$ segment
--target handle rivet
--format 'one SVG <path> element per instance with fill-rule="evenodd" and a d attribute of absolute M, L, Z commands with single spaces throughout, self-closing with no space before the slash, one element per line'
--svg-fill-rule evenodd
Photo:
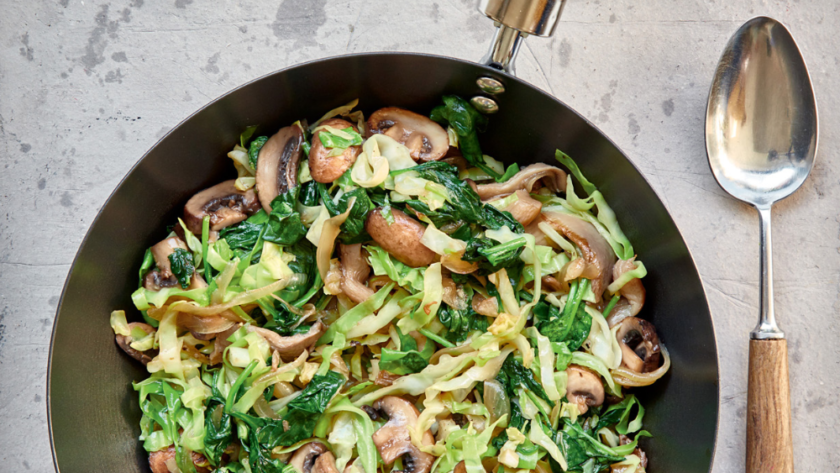
<path fill-rule="evenodd" d="M 490 77 L 479 77 L 476 82 L 479 88 L 485 93 L 492 95 L 496 95 L 501 94 L 505 92 L 505 88 L 503 84 L 498 80 L 494 78 Z"/>
<path fill-rule="evenodd" d="M 491 98 L 486 97 L 482 96 L 475 96 L 469 102 L 480 112 L 484 114 L 492 114 L 498 111 L 499 107 L 495 100 Z"/>

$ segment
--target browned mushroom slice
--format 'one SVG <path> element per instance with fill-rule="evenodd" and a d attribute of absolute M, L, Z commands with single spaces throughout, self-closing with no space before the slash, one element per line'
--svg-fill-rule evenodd
<path fill-rule="evenodd" d="M 599 406 L 603 403 L 605 396 L 603 384 L 600 377 L 588 369 L 578 365 L 569 365 L 566 371 L 568 379 L 566 396 L 569 401 L 577 405 L 579 410 L 580 414 L 586 413 L 589 407 Z"/>
<path fill-rule="evenodd" d="M 149 458 L 149 463 L 152 473 L 172 473 L 166 463 L 174 464 L 176 453 L 174 445 L 170 447 L 150 453 Z M 211 470 L 208 460 L 202 455 L 196 452 L 191 452 L 191 458 L 197 473 L 209 473 Z"/>
<path fill-rule="evenodd" d="M 328 451 L 325 445 L 319 442 L 312 441 L 302 446 L 296 450 L 289 463 L 300 473 L 310 473 L 318 457 Z"/>
<path fill-rule="evenodd" d="M 435 457 L 422 451 L 411 442 L 410 434 L 408 428 L 416 426 L 418 420 L 419 412 L 413 404 L 397 396 L 386 396 L 376 401 L 373 407 L 388 417 L 389 421 L 373 434 L 373 440 L 386 466 L 390 466 L 399 457 L 403 457 L 404 473 L 429 473 Z M 434 445 L 434 438 L 431 431 L 427 430 L 423 435 L 422 441 L 423 445 Z"/>
<path fill-rule="evenodd" d="M 159 271 L 161 279 L 167 279 L 174 275 L 172 274 L 169 257 L 176 249 L 188 250 L 186 243 L 178 237 L 173 236 L 165 239 L 162 241 L 154 245 L 151 249 L 152 256 L 154 257 L 155 263 Z"/>
<path fill-rule="evenodd" d="M 526 226 L 533 222 L 539 216 L 542 206 L 541 202 L 531 197 L 527 190 L 521 189 L 514 192 L 517 199 L 502 210 L 510 212 L 513 217 L 523 225 Z M 505 198 L 507 196 L 499 196 L 491 199 L 487 202 L 491 202 Z"/>
<path fill-rule="evenodd" d="M 164 288 L 173 287 L 178 284 L 177 278 L 173 275 L 167 278 L 163 278 L 159 270 L 155 269 L 155 270 L 150 271 L 144 276 L 143 285 L 144 288 L 151 291 L 158 291 Z"/>
<path fill-rule="evenodd" d="M 591 287 L 594 294 L 596 303 L 600 302 L 603 293 L 607 286 L 612 275 L 612 268 L 616 260 L 615 254 L 609 244 L 593 225 L 588 222 L 573 215 L 559 212 L 543 212 L 542 215 L 549 224 L 562 235 L 569 239 L 577 246 L 581 253 L 586 266 L 582 271 L 583 276 L 591 280 Z"/>
<path fill-rule="evenodd" d="M 635 316 L 640 312 L 645 300 L 646 292 L 642 282 L 639 278 L 633 278 L 622 286 L 619 292 L 628 302 L 631 308 L 630 315 Z M 614 266 L 613 271 L 613 280 L 616 280 L 625 273 L 636 269 L 635 256 L 628 260 L 618 260 Z"/>
<path fill-rule="evenodd" d="M 312 137 L 309 155 L 309 162 L 310 174 L 315 181 L 322 183 L 330 183 L 336 180 L 354 164 L 362 146 L 351 146 L 343 150 L 342 154 L 334 155 L 336 148 L 326 148 L 320 140 L 320 133 L 328 126 L 340 130 L 351 128 L 358 133 L 358 129 L 351 123 L 342 119 L 334 118 L 323 121 L 316 129 Z"/>
<path fill-rule="evenodd" d="M 410 111 L 395 107 L 388 107 L 377 110 L 368 119 L 369 134 L 384 134 L 405 145 L 410 151 L 410 156 L 416 161 L 434 161 L 443 158 L 449 149 L 449 140 L 447 132 L 437 123 L 426 117 Z"/>
<path fill-rule="evenodd" d="M 638 373 L 647 373 L 655 370 L 659 367 L 661 349 L 659 339 L 654 326 L 648 321 L 634 317 L 626 317 L 621 323 L 616 336 L 622 350 L 622 364 L 629 369 Z"/>
<path fill-rule="evenodd" d="M 256 332 L 268 341 L 272 351 L 277 351 L 281 358 L 285 360 L 293 359 L 300 355 L 305 350 L 314 345 L 324 332 L 328 329 L 321 321 L 316 321 L 311 327 L 307 333 L 284 337 L 270 330 L 258 327 L 248 326 L 247 330 L 250 332 Z"/>
<path fill-rule="evenodd" d="M 394 220 L 392 224 L 387 223 L 380 207 L 369 213 L 365 225 L 366 230 L 376 242 L 391 255 L 401 262 L 411 267 L 418 267 L 427 266 L 437 260 L 438 255 L 420 242 L 425 230 L 425 226 L 410 217 L 400 210 L 390 209 Z"/>
<path fill-rule="evenodd" d="M 241 191 L 235 187 L 235 180 L 228 180 L 195 194 L 187 203 L 184 208 L 184 221 L 188 229 L 196 235 L 201 235 L 203 219 L 206 215 L 210 217 L 210 230 L 217 231 L 240 222 L 259 210 L 259 203 L 254 190 Z"/>
<path fill-rule="evenodd" d="M 477 186 L 476 191 L 482 200 L 487 200 L 499 196 L 508 195 L 518 190 L 523 189 L 529 192 L 536 190 L 535 185 L 539 182 L 543 182 L 548 188 L 554 192 L 565 191 L 566 183 L 566 173 L 559 168 L 542 163 L 536 163 L 525 167 L 507 181 L 500 183 L 482 184 Z"/>
<path fill-rule="evenodd" d="M 123 351 L 136 360 L 146 365 L 151 361 L 156 354 L 156 350 L 148 350 L 149 353 L 139 351 L 131 347 L 130 344 L 136 340 L 130 335 L 125 336 L 117 334 L 116 337 L 116 342 Z M 130 331 L 137 328 L 142 330 L 147 334 L 155 333 L 155 329 L 149 325 L 144 323 L 135 322 L 127 324 Z"/>
<path fill-rule="evenodd" d="M 336 466 L 336 460 L 334 456 L 331 452 L 327 451 L 317 457 L 313 466 L 310 473 L 338 473 Z"/>
<path fill-rule="evenodd" d="M 256 188 L 260 203 L 266 211 L 270 213 L 272 200 L 278 195 L 286 192 L 297 185 L 297 177 L 303 133 L 300 127 L 295 124 L 281 129 L 264 144 L 259 153 L 256 172 Z"/>
<path fill-rule="evenodd" d="M 362 246 L 360 243 L 351 245 L 340 244 L 340 250 L 341 272 L 342 273 L 341 284 L 341 291 L 349 297 L 353 302 L 360 303 L 366 300 L 374 294 L 373 290 L 364 285 L 370 273 L 370 267 L 366 259 L 362 253 Z"/>

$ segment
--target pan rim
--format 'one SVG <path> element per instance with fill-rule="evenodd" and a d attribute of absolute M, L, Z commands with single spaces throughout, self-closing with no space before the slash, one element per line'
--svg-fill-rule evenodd
<path fill-rule="evenodd" d="M 350 58 L 357 58 L 391 56 L 418 57 L 454 62 L 480 68 L 496 76 L 502 76 L 505 81 L 513 81 L 525 87 L 535 89 L 551 100 L 561 105 L 578 117 L 614 147 L 638 174 L 660 202 L 665 202 L 637 166 L 617 144 L 595 124 L 576 110 L 549 92 L 520 78 L 483 64 L 459 58 L 432 54 L 412 52 L 376 51 L 338 55 L 315 59 L 293 65 L 264 74 L 239 85 L 225 92 L 200 107 L 180 121 L 154 143 L 129 169 L 105 200 L 94 218 L 90 223 L 69 268 L 56 309 L 50 338 L 46 377 L 45 394 L 48 432 L 53 465 L 56 473 L 61 473 L 57 458 L 52 420 L 52 399 L 51 392 L 53 359 L 56 335 L 60 315 L 69 282 L 82 251 L 90 239 L 92 230 L 101 217 L 105 209 L 130 176 L 146 158 L 151 153 L 167 138 L 200 113 L 225 98 L 251 85 L 276 75 L 317 64 Z M 714 348 L 716 371 L 715 388 L 717 392 L 715 424 L 711 455 L 708 472 L 712 471 L 715 463 L 720 425 L 721 407 L 720 372 L 720 354 L 714 320 L 705 287 L 692 251 L 666 207 L 666 213 L 686 249 L 694 271 L 700 283 L 700 289 L 711 322 L 712 342 Z"/>

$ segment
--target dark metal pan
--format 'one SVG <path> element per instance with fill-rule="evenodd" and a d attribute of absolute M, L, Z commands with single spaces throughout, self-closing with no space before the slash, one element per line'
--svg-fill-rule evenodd
<path fill-rule="evenodd" d="M 642 316 L 653 322 L 672 356 L 671 372 L 653 386 L 636 390 L 646 407 L 645 428 L 656 436 L 643 443 L 651 463 L 648 472 L 708 472 L 711 467 L 717 429 L 719 376 L 712 320 L 701 282 L 688 250 L 668 212 L 644 178 L 615 145 L 588 121 L 554 97 L 502 71 L 516 50 L 504 52 L 496 43 L 489 59 L 497 68 L 444 57 L 398 53 L 359 54 L 316 61 L 276 72 L 235 89 L 187 118 L 152 148 L 125 177 L 97 216 L 82 244 L 64 288 L 53 331 L 47 389 L 51 439 L 57 472 L 148 472 L 148 456 L 138 441 L 140 411 L 131 382 L 146 378 L 144 370 L 117 349 L 107 316 L 112 309 L 132 307 L 130 297 L 137 284 L 137 268 L 146 248 L 166 235 L 164 228 L 178 216 L 186 200 L 196 192 L 234 174 L 226 154 L 246 126 L 258 124 L 265 135 L 300 118 L 316 119 L 325 111 L 358 97 L 366 113 L 383 106 L 393 105 L 427 113 L 445 93 L 471 97 L 480 92 L 476 79 L 495 78 L 506 90 L 492 98 L 500 109 L 491 119 L 488 131 L 481 136 L 483 150 L 506 163 L 552 162 L 557 147 L 575 158 L 584 172 L 602 191 L 650 273 L 644 280 L 649 295 Z M 509 34 L 502 25 L 496 39 Z"/>

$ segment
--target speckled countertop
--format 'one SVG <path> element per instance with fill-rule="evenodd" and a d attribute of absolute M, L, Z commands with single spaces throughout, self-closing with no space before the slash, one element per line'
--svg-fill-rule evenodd
<path fill-rule="evenodd" d="M 203 1 L 199 0 L 31 1 L 0 0 L 0 367 L 0 463 L 4 471 L 52 471 L 44 397 L 50 332 L 62 285 L 80 243 L 97 211 L 127 171 L 155 141 L 196 109 L 243 82 L 302 61 L 352 52 L 391 50 L 433 53 L 474 60 L 483 56 L 494 28 L 475 8 L 475 0 L 360 1 L 338 0 Z M 696 259 L 714 315 L 721 361 L 721 421 L 714 473 L 737 472 L 744 468 L 747 340 L 756 319 L 758 295 L 758 223 L 755 211 L 729 198 L 715 183 L 707 166 L 703 139 L 705 102 L 712 73 L 726 40 L 744 20 L 762 13 L 788 24 L 809 64 L 820 109 L 820 148 L 814 172 L 798 193 L 773 208 L 777 314 L 789 338 L 795 459 L 797 471 L 836 471 L 840 463 L 837 436 L 840 425 L 838 315 L 840 311 L 840 111 L 840 80 L 836 28 L 840 21 L 839 3 L 823 0 L 646 0 L 569 0 L 561 26 L 552 39 L 528 38 L 517 62 L 519 75 L 560 98 L 600 126 L 643 172 L 670 211 Z"/>

